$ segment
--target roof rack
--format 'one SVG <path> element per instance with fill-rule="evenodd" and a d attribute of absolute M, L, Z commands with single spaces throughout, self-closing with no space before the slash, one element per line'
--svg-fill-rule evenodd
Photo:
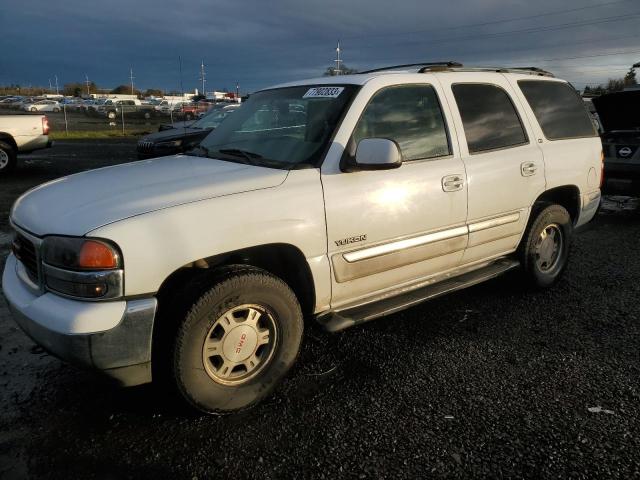
<path fill-rule="evenodd" d="M 361 74 L 365 74 L 378 72 L 397 69 L 399 68 L 418 67 L 430 68 L 431 67 L 443 67 L 445 68 L 460 67 L 464 66 L 460 63 L 452 61 L 447 61 L 445 62 L 426 62 L 407 64 L 396 65 L 378 68 L 360 72 L 357 73 Z"/>
<path fill-rule="evenodd" d="M 428 62 L 390 66 L 364 71 L 359 73 L 365 74 L 392 70 L 400 68 L 419 67 L 418 73 L 428 73 L 450 71 L 465 72 L 463 71 L 475 72 L 517 73 L 535 75 L 539 76 L 554 77 L 552 73 L 537 67 L 464 67 L 461 63 L 449 61 L 447 62 Z"/>

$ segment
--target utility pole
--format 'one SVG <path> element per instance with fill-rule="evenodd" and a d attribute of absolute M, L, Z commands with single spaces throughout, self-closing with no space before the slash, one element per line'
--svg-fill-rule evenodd
<path fill-rule="evenodd" d="M 53 91 L 51 79 L 50 78 L 48 79 L 49 83 L 49 93 L 51 93 Z"/>
<path fill-rule="evenodd" d="M 90 84 L 89 79 L 87 74 L 85 74 L 86 83 L 87 91 L 87 96 L 90 96 Z"/>
<path fill-rule="evenodd" d="M 59 95 L 59 91 L 58 78 L 56 74 L 55 76 L 55 81 L 56 91 L 56 95 Z"/>
<path fill-rule="evenodd" d="M 239 92 L 239 83 L 236 83 L 236 99 L 237 101 L 240 97 Z"/>
<path fill-rule="evenodd" d="M 134 78 L 132 67 L 130 67 L 130 76 L 131 92 L 132 96 L 134 93 L 134 82 L 135 76 Z"/>
<path fill-rule="evenodd" d="M 335 75 L 341 75 L 341 65 L 342 61 L 340 58 L 340 51 L 341 53 L 339 40 L 338 39 L 336 50 L 336 58 L 335 60 L 336 66 L 334 71 Z"/>
<path fill-rule="evenodd" d="M 205 96 L 206 98 L 206 92 L 205 88 L 206 78 L 205 67 L 203 59 L 201 62 L 200 77 L 201 82 L 202 86 L 202 90 L 201 94 Z"/>

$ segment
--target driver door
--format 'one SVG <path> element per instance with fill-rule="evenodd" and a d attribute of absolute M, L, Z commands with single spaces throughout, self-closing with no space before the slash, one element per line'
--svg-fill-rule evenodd
<path fill-rule="evenodd" d="M 467 204 L 467 188 L 464 167 L 450 128 L 449 113 L 442 110 L 438 86 L 425 84 L 406 84 L 384 87 L 367 94 L 366 86 L 359 94 L 369 99 L 353 129 L 344 155 L 354 155 L 358 142 L 364 138 L 385 138 L 393 140 L 399 145 L 403 160 L 399 168 L 388 170 L 342 172 L 327 158 L 321 170 L 325 201 L 328 241 L 328 253 L 332 270 L 332 308 L 370 299 L 415 283 L 426 277 L 454 268 L 460 264 L 468 239 L 466 226 Z"/>

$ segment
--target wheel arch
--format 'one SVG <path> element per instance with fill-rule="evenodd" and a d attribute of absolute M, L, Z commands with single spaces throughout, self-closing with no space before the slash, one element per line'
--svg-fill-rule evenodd
<path fill-rule="evenodd" d="M 176 291 L 193 282 L 210 285 L 215 279 L 215 271 L 221 267 L 232 265 L 244 265 L 262 269 L 282 279 L 292 289 L 299 301 L 304 315 L 309 315 L 313 313 L 315 306 L 315 285 L 312 273 L 304 254 L 294 245 L 283 243 L 275 243 L 246 248 L 197 259 L 171 273 L 162 283 L 157 294 L 158 300 L 162 304 L 175 295 Z"/>
<path fill-rule="evenodd" d="M 568 212 L 571 218 L 574 227 L 579 219 L 581 208 L 581 197 L 579 188 L 575 185 L 564 185 L 547 190 L 541 194 L 535 201 L 533 205 L 530 217 L 533 222 L 537 213 L 550 204 L 558 204 L 565 208 Z"/>
<path fill-rule="evenodd" d="M 15 140 L 12 135 L 9 134 L 4 132 L 0 132 L 0 141 L 4 142 L 12 146 L 16 151 L 18 150 L 16 141 Z"/>

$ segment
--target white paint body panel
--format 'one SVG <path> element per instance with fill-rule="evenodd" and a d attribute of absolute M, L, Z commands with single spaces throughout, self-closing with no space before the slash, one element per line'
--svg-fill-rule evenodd
<path fill-rule="evenodd" d="M 16 224 L 37 235 L 53 234 L 84 235 L 90 231 L 110 223 L 175 206 L 233 194 L 277 186 L 283 182 L 287 175 L 286 171 L 252 166 L 201 157 L 177 155 L 113 166 L 60 178 L 31 190 L 19 198 L 14 205 L 12 217 Z"/>
<path fill-rule="evenodd" d="M 0 115 L 0 133 L 8 134 L 14 139 L 19 151 L 30 151 L 46 147 L 48 142 L 48 136 L 43 134 L 43 115 Z"/>
<path fill-rule="evenodd" d="M 578 187 L 583 208 L 579 223 L 593 216 L 599 197 L 599 138 L 551 142 L 543 138 L 536 120 L 516 85 L 518 74 L 459 72 L 430 74 L 386 73 L 340 77 L 339 81 L 362 85 L 333 139 L 321 168 L 286 171 L 187 156 L 166 157 L 88 172 L 60 179 L 28 192 L 16 202 L 12 214 L 13 222 L 37 235 L 57 234 L 94 236 L 113 240 L 122 250 L 125 268 L 125 292 L 126 296 L 153 294 L 171 273 L 195 260 L 259 245 L 288 243 L 298 249 L 308 262 L 315 286 L 315 313 L 396 293 L 443 272 L 453 272 L 461 266 L 480 262 L 514 251 L 524 231 L 534 200 L 547 188 L 570 185 Z M 338 164 L 355 126 L 368 101 L 382 87 L 409 83 L 432 85 L 438 94 L 450 135 L 452 155 L 436 159 L 405 162 L 399 169 L 343 173 Z M 513 97 L 531 141 L 524 146 L 469 156 L 463 129 L 449 84 L 469 81 L 499 84 Z M 391 257 L 343 256 L 362 249 L 375 253 L 385 244 L 406 246 L 413 263 L 402 263 L 408 257 L 399 255 L 396 267 L 381 271 L 369 266 L 366 276 L 347 270 L 346 281 L 337 281 L 333 258 L 344 259 L 340 267 L 348 270 L 359 261 L 370 262 L 373 257 L 389 262 Z M 465 182 L 459 191 L 444 192 L 441 178 L 457 174 Z M 528 160 L 540 166 L 534 178 L 520 176 L 520 164 Z M 297 82 L 289 85 L 336 83 L 336 77 Z M 340 244 L 335 241 L 367 235 L 361 242 Z M 102 308 L 100 303 L 87 303 L 87 309 Z M 456 232 L 454 238 L 438 232 Z"/>

